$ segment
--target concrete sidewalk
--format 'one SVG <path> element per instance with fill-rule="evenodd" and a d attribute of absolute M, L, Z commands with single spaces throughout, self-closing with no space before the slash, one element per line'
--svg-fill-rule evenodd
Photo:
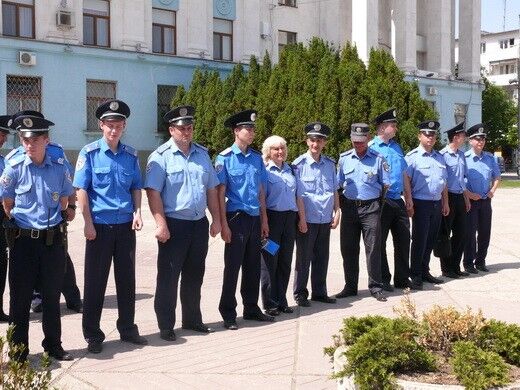
<path fill-rule="evenodd" d="M 400 302 L 401 290 L 396 290 L 385 304 L 370 297 L 367 287 L 366 269 L 363 254 L 360 269 L 359 297 L 340 300 L 334 305 L 315 303 L 309 308 L 296 308 L 295 313 L 278 316 L 275 324 L 264 324 L 238 319 L 239 331 L 227 331 L 222 328 L 218 307 L 221 288 L 224 246 L 220 238 L 211 239 L 202 294 L 203 320 L 218 330 L 213 334 L 202 335 L 180 329 L 180 306 L 177 311 L 177 341 L 169 344 L 159 338 L 153 305 L 156 273 L 156 242 L 154 236 L 154 223 L 145 204 L 142 211 L 146 226 L 137 236 L 137 287 L 136 320 L 142 335 L 147 337 L 150 344 L 142 348 L 120 342 L 116 328 L 117 306 L 113 276 L 110 276 L 102 319 L 102 328 L 107 336 L 102 354 L 96 355 L 88 354 L 81 330 L 81 314 L 71 313 L 62 302 L 62 346 L 77 358 L 72 362 L 53 362 L 52 367 L 55 386 L 61 389 L 281 389 L 334 389 L 336 384 L 328 378 L 332 367 L 323 354 L 323 347 L 330 344 L 332 334 L 336 334 L 344 317 L 371 314 L 393 315 L 392 307 Z M 412 294 L 419 309 L 424 309 L 434 304 L 451 305 L 463 310 L 467 306 L 482 309 L 486 317 L 520 323 L 520 237 L 519 233 L 520 217 L 517 206 L 520 202 L 520 189 L 504 189 L 498 191 L 493 203 L 494 211 L 492 237 L 488 260 L 492 272 L 449 282 L 440 286 L 425 285 L 426 290 Z M 80 215 L 70 226 L 70 252 L 75 265 L 79 286 L 82 291 L 84 244 L 82 219 Z M 344 285 L 338 230 L 333 231 L 328 279 L 329 294 L 338 293 Z M 41 314 L 31 314 L 30 339 L 31 361 L 37 360 L 42 351 Z M 440 274 L 439 260 L 432 257 L 432 274 Z M 8 295 L 7 291 L 3 299 L 7 309 Z M 7 325 L 1 324 L 0 331 L 4 334 Z M 394 251 L 389 244 L 389 256 Z M 237 300 L 242 302 L 238 291 Z M 292 297 L 288 301 L 294 304 Z"/>

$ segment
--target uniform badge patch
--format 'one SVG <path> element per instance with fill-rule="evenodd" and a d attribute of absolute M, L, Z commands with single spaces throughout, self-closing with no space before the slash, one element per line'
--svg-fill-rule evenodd
<path fill-rule="evenodd" d="M 84 167 L 86 159 L 82 156 L 79 156 L 76 165 L 76 170 L 78 171 L 82 169 Z"/>
<path fill-rule="evenodd" d="M 33 124 L 33 121 L 29 118 L 24 118 L 23 121 L 24 126 L 26 126 L 28 128 L 32 128 Z"/>
<path fill-rule="evenodd" d="M 222 172 L 222 171 L 224 167 L 222 163 L 218 162 L 215 165 L 215 169 L 216 173 L 218 173 Z"/>
<path fill-rule="evenodd" d="M 5 188 L 9 187 L 11 183 L 11 177 L 4 175 L 0 178 L 0 181 L 1 185 Z"/>
<path fill-rule="evenodd" d="M 58 158 L 57 162 L 60 164 L 63 164 L 64 163 L 64 159 L 62 158 Z"/>
<path fill-rule="evenodd" d="M 387 172 L 389 172 L 390 171 L 390 167 L 388 163 L 387 162 L 383 162 L 383 169 Z"/>
<path fill-rule="evenodd" d="M 151 164 L 147 164 L 146 169 L 146 173 L 149 173 L 150 172 L 152 168 Z"/>
<path fill-rule="evenodd" d="M 110 110 L 115 111 L 117 111 L 119 109 L 119 105 L 118 102 L 114 101 L 109 104 L 109 106 Z"/>
<path fill-rule="evenodd" d="M 67 169 L 66 172 L 66 177 L 67 181 L 72 182 L 72 178 L 70 173 Z"/>
<path fill-rule="evenodd" d="M 54 192 L 53 191 L 52 196 L 53 201 L 57 201 L 59 200 L 59 196 L 58 192 Z"/>

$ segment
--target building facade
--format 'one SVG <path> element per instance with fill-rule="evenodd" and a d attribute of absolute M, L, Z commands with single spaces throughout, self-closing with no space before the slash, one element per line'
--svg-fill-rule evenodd
<path fill-rule="evenodd" d="M 261 58 L 267 50 L 275 61 L 284 45 L 294 42 L 306 42 L 314 36 L 319 36 L 339 47 L 349 40 L 357 46 L 361 58 L 366 61 L 371 47 L 387 49 L 406 73 L 407 80 L 418 83 L 421 93 L 438 111 L 443 128 L 448 128 L 465 118 L 472 123 L 480 121 L 482 86 L 480 82 L 480 0 L 458 0 L 458 13 L 455 0 L 105 0 L 1 0 L 0 35 L 0 113 L 10 114 L 21 109 L 38 109 L 56 124 L 51 137 L 72 152 L 100 136 L 94 115 L 95 107 L 105 99 L 116 97 L 126 101 L 132 110 L 124 140 L 147 153 L 164 141 L 166 134 L 160 120 L 179 84 L 188 87 L 196 67 L 218 70 L 224 77 L 237 61 L 247 63 L 252 55 Z M 459 77 L 455 79 L 455 50 L 454 27 L 457 14 L 463 14 L 459 21 L 461 56 L 459 63 Z"/>

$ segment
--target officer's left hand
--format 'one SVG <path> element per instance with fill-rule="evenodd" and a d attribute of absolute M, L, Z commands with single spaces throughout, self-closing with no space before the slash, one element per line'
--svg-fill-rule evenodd
<path fill-rule="evenodd" d="M 447 203 L 443 204 L 442 209 L 442 215 L 444 216 L 448 216 L 450 211 L 449 204 L 446 202 Z"/>
<path fill-rule="evenodd" d="M 339 225 L 340 215 L 338 211 L 336 211 L 334 215 L 333 219 L 331 223 L 331 229 L 334 229 Z"/>
<path fill-rule="evenodd" d="M 132 229 L 138 231 L 140 231 L 142 228 L 143 224 L 142 219 L 140 214 L 134 214 L 134 216 L 132 224 Z"/>
<path fill-rule="evenodd" d="M 267 222 L 262 222 L 261 233 L 261 238 L 267 238 L 269 235 L 269 227 Z"/>
<path fill-rule="evenodd" d="M 490 190 L 487 194 L 487 197 L 491 199 L 491 197 L 492 199 L 494 195 L 494 191 Z"/>
<path fill-rule="evenodd" d="M 69 222 L 74 220 L 76 212 L 71 208 L 67 208 L 66 211 L 66 220 L 69 221 Z"/>
<path fill-rule="evenodd" d="M 471 207 L 471 203 L 468 199 L 465 203 L 465 207 L 467 214 L 470 211 Z"/>
<path fill-rule="evenodd" d="M 212 221 L 211 225 L 210 226 L 210 233 L 211 237 L 216 237 L 221 231 L 221 225 L 219 221 Z"/>

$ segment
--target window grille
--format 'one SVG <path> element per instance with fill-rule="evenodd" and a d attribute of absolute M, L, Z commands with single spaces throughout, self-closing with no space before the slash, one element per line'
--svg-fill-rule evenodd
<path fill-rule="evenodd" d="M 98 124 L 98 120 L 95 115 L 96 110 L 99 105 L 111 99 L 116 98 L 116 82 L 110 81 L 87 80 L 86 93 L 86 105 L 87 127 L 87 131 L 100 131 Z"/>

